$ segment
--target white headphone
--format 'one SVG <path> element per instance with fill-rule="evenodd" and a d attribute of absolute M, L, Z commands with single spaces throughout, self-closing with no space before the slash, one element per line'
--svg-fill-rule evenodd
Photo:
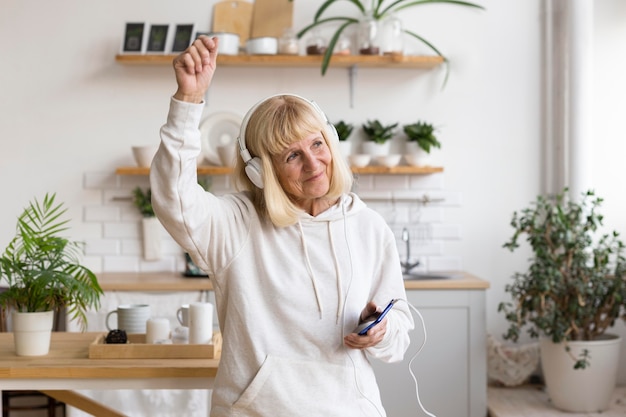
<path fill-rule="evenodd" d="M 268 97 L 258 102 L 247 112 L 242 121 L 239 135 L 237 139 L 241 157 L 243 161 L 246 165 L 245 170 L 246 174 L 253 184 L 260 189 L 264 188 L 262 161 L 259 157 L 252 157 L 245 144 L 245 135 L 247 127 L 251 117 L 259 106 L 271 98 L 282 96 L 287 96 L 299 98 L 309 104 L 323 119 L 328 126 L 332 137 L 338 141 L 338 135 L 334 126 L 328 119 L 325 114 L 315 102 L 295 94 L 287 93 L 280 93 Z"/>

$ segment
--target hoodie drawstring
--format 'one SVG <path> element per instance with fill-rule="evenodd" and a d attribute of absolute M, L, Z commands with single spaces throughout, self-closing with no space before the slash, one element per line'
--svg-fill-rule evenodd
<path fill-rule="evenodd" d="M 336 273 L 336 286 L 338 302 L 338 305 L 336 313 L 336 323 L 339 323 L 343 309 L 344 301 L 342 290 L 342 281 L 339 264 L 331 231 L 331 222 L 327 222 L 327 228 L 330 242 L 330 246 L 333 258 L 333 261 Z M 322 319 L 322 301 L 318 290 L 316 277 L 315 277 L 308 252 L 302 224 L 298 221 L 298 225 L 300 232 L 302 245 L 307 269 L 310 276 L 320 316 Z"/>
<path fill-rule="evenodd" d="M 320 314 L 320 318 L 322 318 L 322 309 L 321 298 L 319 294 L 315 277 L 310 261 L 307 248 L 306 243 L 304 236 L 304 231 L 300 222 L 298 222 L 298 226 L 300 231 L 302 245 L 304 253 L 306 264 L 311 280 L 318 307 L 318 310 Z"/>

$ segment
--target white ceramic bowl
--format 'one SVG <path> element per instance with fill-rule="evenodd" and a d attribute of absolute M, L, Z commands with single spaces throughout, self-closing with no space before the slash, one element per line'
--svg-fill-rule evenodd
<path fill-rule="evenodd" d="M 218 45 L 220 55 L 238 55 L 239 51 L 240 38 L 238 34 L 225 32 L 217 32 L 209 34 L 211 35 L 209 36 L 218 38 Z"/>
<path fill-rule="evenodd" d="M 246 41 L 246 52 L 251 55 L 273 55 L 277 54 L 278 44 L 277 38 L 273 37 L 260 37 L 256 38 L 251 38 Z"/>
<path fill-rule="evenodd" d="M 351 165 L 357 167 L 363 167 L 368 166 L 371 160 L 371 155 L 367 154 L 351 154 L 353 155 L 349 155 L 349 160 Z"/>
<path fill-rule="evenodd" d="M 422 158 L 420 154 L 412 153 L 406 153 L 408 154 L 404 154 L 404 158 L 407 164 L 408 164 L 414 167 L 421 165 L 423 165 L 421 162 Z"/>
<path fill-rule="evenodd" d="M 392 154 L 388 155 L 380 156 L 376 157 L 376 161 L 378 164 L 389 168 L 397 166 L 400 163 L 402 156 L 401 154 Z"/>
<path fill-rule="evenodd" d="M 132 151 L 134 158 L 136 162 L 139 167 L 150 167 L 153 158 L 157 150 L 157 145 L 148 145 L 146 146 L 133 146 Z"/>

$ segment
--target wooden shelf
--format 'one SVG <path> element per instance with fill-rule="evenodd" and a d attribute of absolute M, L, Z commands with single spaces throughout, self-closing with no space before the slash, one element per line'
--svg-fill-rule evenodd
<path fill-rule="evenodd" d="M 433 68 L 443 63 L 444 59 L 439 56 L 403 56 L 389 55 L 381 56 L 359 55 L 335 55 L 330 62 L 330 67 L 347 68 L 355 66 L 361 67 L 384 68 L 427 69 Z M 260 67 L 321 67 L 322 56 L 311 55 L 218 55 L 218 64 L 222 66 L 245 67 L 253 66 Z M 175 55 L 169 54 L 162 55 L 140 54 L 117 54 L 115 60 L 122 64 L 171 64 Z"/>
<path fill-rule="evenodd" d="M 356 174 L 369 174 L 386 175 L 403 174 L 422 175 L 443 172 L 443 167 L 423 166 L 398 166 L 390 168 L 382 166 L 368 166 L 364 167 L 352 167 L 352 172 Z M 232 173 L 232 168 L 228 167 L 214 166 L 199 166 L 197 170 L 199 175 L 228 175 Z M 115 172 L 118 175 L 149 175 L 149 167 L 118 167 Z"/>

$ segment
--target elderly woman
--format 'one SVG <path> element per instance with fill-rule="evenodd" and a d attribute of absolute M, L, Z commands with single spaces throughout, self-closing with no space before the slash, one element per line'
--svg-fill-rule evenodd
<path fill-rule="evenodd" d="M 197 183 L 196 160 L 200 150 L 199 123 L 204 105 L 203 98 L 216 69 L 217 39 L 202 36 L 173 61 L 178 89 L 171 100 L 167 123 L 161 128 L 161 144 L 151 167 L 152 200 L 157 216 L 176 241 L 213 280 L 219 324 L 223 339 L 223 349 L 212 397 L 211 416 L 385 416 L 375 378 L 368 356 L 389 362 L 401 360 L 409 344 L 413 320 L 406 303 L 398 303 L 380 323 L 361 336 L 354 331 L 360 323 L 377 314 L 391 299 L 406 299 L 395 238 L 383 219 L 351 192 L 352 176 L 344 158 L 339 156 L 335 130 L 315 103 L 291 94 L 273 96 L 256 104 L 243 119 L 238 145 L 240 154 L 235 170 L 239 192 L 219 197 L 205 191 Z"/>

